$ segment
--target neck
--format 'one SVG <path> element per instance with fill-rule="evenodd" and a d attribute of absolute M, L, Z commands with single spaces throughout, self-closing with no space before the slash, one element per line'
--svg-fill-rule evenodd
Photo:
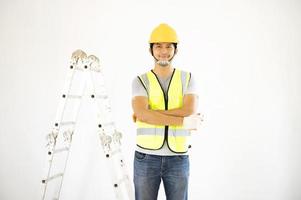
<path fill-rule="evenodd" d="M 162 77 L 166 77 L 170 75 L 171 75 L 171 74 L 173 71 L 173 67 L 170 65 L 163 67 L 157 64 L 155 64 L 155 66 L 153 70 L 156 74 Z"/>

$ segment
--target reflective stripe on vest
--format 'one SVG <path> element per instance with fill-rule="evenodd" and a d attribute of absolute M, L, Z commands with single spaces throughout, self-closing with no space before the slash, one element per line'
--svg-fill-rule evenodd
<path fill-rule="evenodd" d="M 165 96 L 162 88 L 156 75 L 153 71 L 148 72 L 138 77 L 141 82 L 147 91 L 148 95 L 149 106 L 151 110 L 164 110 L 180 108 L 183 106 L 183 89 L 187 88 L 190 77 L 190 73 L 174 69 L 167 91 L 168 95 Z M 142 148 L 148 149 L 155 150 L 162 148 L 165 139 L 167 140 L 167 144 L 171 151 L 179 153 L 187 152 L 188 148 L 188 137 L 191 132 L 185 129 L 181 126 L 168 126 L 154 125 L 146 123 L 140 121 L 136 121 L 137 127 L 137 136 L 136 141 L 138 146 Z"/>

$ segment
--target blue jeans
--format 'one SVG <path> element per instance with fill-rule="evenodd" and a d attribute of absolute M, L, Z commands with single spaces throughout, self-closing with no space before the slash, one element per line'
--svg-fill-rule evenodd
<path fill-rule="evenodd" d="M 167 200 L 188 200 L 188 190 L 189 168 L 189 155 L 169 156 L 161 156 L 146 154 L 135 151 L 134 166 L 134 174 L 135 196 L 135 200 L 155 200 L 157 199 L 159 187 L 162 179 L 164 187 Z"/>

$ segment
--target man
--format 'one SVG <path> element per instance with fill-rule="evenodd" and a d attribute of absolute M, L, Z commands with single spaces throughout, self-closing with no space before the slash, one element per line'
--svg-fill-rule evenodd
<path fill-rule="evenodd" d="M 137 144 L 134 161 L 134 174 L 135 196 L 136 200 L 156 200 L 161 180 L 163 181 L 166 196 L 168 200 L 184 200 L 188 199 L 189 160 L 188 149 L 190 146 L 188 141 L 191 130 L 196 130 L 201 120 L 200 115 L 196 114 L 197 104 L 197 96 L 195 93 L 195 88 L 193 76 L 189 73 L 172 67 L 171 62 L 177 51 L 178 38 L 176 33 L 173 28 L 166 24 L 161 24 L 153 30 L 149 41 L 151 54 L 154 58 L 155 62 L 154 68 L 150 71 L 135 78 L 133 82 L 133 94 L 132 105 L 134 113 L 133 118 L 137 125 Z"/>

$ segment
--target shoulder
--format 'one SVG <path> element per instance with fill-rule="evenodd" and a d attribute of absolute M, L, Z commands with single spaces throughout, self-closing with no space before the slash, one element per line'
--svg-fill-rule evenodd
<path fill-rule="evenodd" d="M 177 72 L 178 71 L 183 75 L 191 76 L 191 72 L 189 71 L 184 70 L 176 68 Z"/>
<path fill-rule="evenodd" d="M 176 68 L 176 71 L 177 69 L 179 75 L 181 78 L 183 84 L 187 87 L 187 85 L 190 81 L 191 76 L 191 72 L 185 70 L 179 69 Z"/>
<path fill-rule="evenodd" d="M 148 88 L 149 81 L 148 80 L 147 75 L 150 71 L 147 72 L 139 74 L 135 77 L 134 76 L 133 83 L 134 84 L 136 84 L 142 86 L 146 89 Z"/>
<path fill-rule="evenodd" d="M 146 76 L 148 72 L 144 72 L 146 73 L 142 73 L 135 75 L 137 76 L 134 76 L 132 80 L 134 81 L 132 82 L 136 81 L 140 81 L 138 80 Z"/>

